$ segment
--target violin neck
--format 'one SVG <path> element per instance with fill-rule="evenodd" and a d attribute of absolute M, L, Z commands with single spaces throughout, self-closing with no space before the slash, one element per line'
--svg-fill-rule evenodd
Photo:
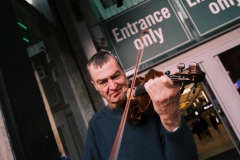
<path fill-rule="evenodd" d="M 144 85 L 140 85 L 136 87 L 135 86 L 133 96 L 136 97 L 147 93 L 145 89 Z"/>
<path fill-rule="evenodd" d="M 168 75 L 169 78 L 175 83 L 183 81 L 188 82 L 189 80 L 189 78 L 184 75 L 178 74 L 180 75 Z M 135 86 L 133 96 L 136 97 L 147 93 L 145 89 L 144 85 L 140 85 L 136 87 Z"/>

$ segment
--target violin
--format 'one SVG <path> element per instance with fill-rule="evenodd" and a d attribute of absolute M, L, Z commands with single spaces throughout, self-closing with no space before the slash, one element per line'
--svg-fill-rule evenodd
<path fill-rule="evenodd" d="M 135 83 L 135 85 L 133 91 L 129 108 L 127 115 L 127 121 L 134 125 L 140 122 L 141 120 L 142 114 L 147 114 L 151 115 L 155 113 L 155 111 L 151 102 L 151 100 L 144 87 L 144 85 L 148 80 L 163 76 L 165 74 L 162 72 L 156 71 L 152 68 L 145 76 L 145 78 L 141 77 L 137 77 Z M 168 76 L 174 83 L 178 83 L 180 86 L 180 91 L 182 94 L 184 90 L 184 86 L 187 84 L 193 83 L 192 93 L 193 92 L 194 94 L 197 86 L 197 83 L 202 82 L 205 78 L 205 73 L 200 70 L 198 66 L 195 62 L 193 62 L 189 64 L 189 69 L 188 73 L 182 73 L 183 69 L 185 68 L 185 64 L 183 63 L 179 63 L 177 67 L 180 71 L 177 73 L 172 75 L 168 75 Z"/>

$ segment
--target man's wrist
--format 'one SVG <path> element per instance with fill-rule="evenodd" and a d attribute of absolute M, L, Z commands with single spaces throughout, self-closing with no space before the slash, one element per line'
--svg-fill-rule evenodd
<path fill-rule="evenodd" d="M 174 116 L 174 114 L 170 116 L 169 115 L 167 116 L 168 115 L 162 116 L 160 116 L 160 118 L 164 127 L 166 127 L 164 128 L 170 132 L 173 132 L 177 130 L 179 128 L 181 121 L 181 114 L 179 113 L 176 114 Z"/>

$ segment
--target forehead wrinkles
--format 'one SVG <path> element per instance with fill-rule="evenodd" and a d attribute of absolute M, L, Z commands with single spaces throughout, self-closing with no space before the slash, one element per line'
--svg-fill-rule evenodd
<path fill-rule="evenodd" d="M 98 60 L 96 60 L 92 62 L 87 66 L 88 70 L 90 76 L 92 77 L 92 73 L 93 69 L 96 69 L 96 71 L 99 67 L 101 69 L 103 65 L 107 63 L 109 60 L 104 61 Z"/>

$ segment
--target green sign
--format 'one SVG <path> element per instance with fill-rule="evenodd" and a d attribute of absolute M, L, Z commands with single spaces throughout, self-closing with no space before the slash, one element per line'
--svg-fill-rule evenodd
<path fill-rule="evenodd" d="M 230 23 L 239 19 L 240 17 L 240 0 L 180 0 L 181 3 L 185 9 L 189 17 L 192 21 L 198 32 L 200 36 L 202 36 L 211 32 Z"/>
<path fill-rule="evenodd" d="M 164 57 L 170 56 L 169 52 L 182 46 L 192 41 L 191 40 L 181 23 L 179 18 L 177 17 L 172 5 L 168 1 L 156 0 L 148 0 L 143 3 L 104 22 L 104 28 L 113 46 L 116 53 L 124 67 L 126 71 L 130 70 L 134 68 L 138 51 L 144 48 L 141 64 L 143 65 L 152 60 L 160 57 L 164 55 Z M 140 37 L 142 30 L 148 30 L 142 37 Z"/>

